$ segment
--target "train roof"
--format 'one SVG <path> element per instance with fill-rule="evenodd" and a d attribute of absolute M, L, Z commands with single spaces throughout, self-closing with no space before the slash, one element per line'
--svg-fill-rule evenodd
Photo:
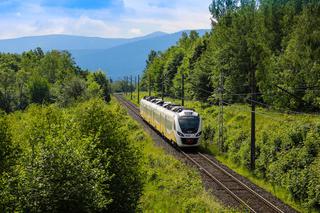
<path fill-rule="evenodd" d="M 147 96 L 143 97 L 143 99 L 151 103 L 153 103 L 164 108 L 173 112 L 178 113 L 185 112 L 182 114 L 187 114 L 192 112 L 197 114 L 198 115 L 198 113 L 196 113 L 194 109 L 190 108 L 186 108 L 183 106 L 169 102 L 166 102 L 159 98 L 154 96 Z"/>

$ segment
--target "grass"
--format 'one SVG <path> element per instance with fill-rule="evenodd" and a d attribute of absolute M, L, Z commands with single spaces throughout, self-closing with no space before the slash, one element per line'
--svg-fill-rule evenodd
<path fill-rule="evenodd" d="M 254 183 L 269 192 L 297 210 L 303 212 L 312 212 L 317 210 L 307 207 L 298 201 L 293 199 L 292 196 L 287 189 L 269 181 L 256 172 L 250 172 L 248 164 L 248 154 L 250 151 L 250 128 L 251 110 L 248 105 L 238 104 L 224 106 L 224 135 L 225 139 L 224 144 L 228 148 L 228 152 L 224 153 L 219 151 L 218 136 L 218 124 L 219 106 L 211 106 L 195 101 L 185 101 L 185 106 L 192 108 L 199 112 L 203 120 L 203 128 L 210 128 L 214 130 L 214 135 L 210 140 L 202 141 L 201 149 L 214 155 L 220 161 L 238 173 L 247 178 Z M 288 143 L 293 132 L 297 129 L 309 128 L 309 126 L 315 126 L 320 123 L 320 116 L 307 114 L 287 114 L 272 110 L 257 107 L 256 116 L 256 145 L 261 147 L 265 145 L 266 141 L 274 141 L 278 138 L 282 139 L 282 143 Z M 138 105 L 137 96 L 134 92 L 132 102 Z M 166 101 L 170 101 L 176 103 L 180 103 L 180 100 L 165 98 Z M 145 92 L 140 92 L 140 98 L 148 94 Z M 130 93 L 125 97 L 130 100 Z M 238 144 L 239 147 L 233 147 Z"/>
<path fill-rule="evenodd" d="M 144 170 L 145 180 L 143 194 L 140 200 L 140 210 L 144 212 L 226 212 L 235 212 L 235 210 L 225 208 L 208 192 L 203 187 L 200 175 L 196 170 L 187 166 L 169 154 L 166 154 L 164 150 L 156 146 L 150 136 L 144 132 L 141 126 L 137 124 L 138 123 L 128 116 L 127 120 L 128 129 L 130 129 L 132 133 L 130 136 L 133 141 L 136 141 L 138 148 L 142 150 L 143 156 L 143 162 L 142 166 Z"/>

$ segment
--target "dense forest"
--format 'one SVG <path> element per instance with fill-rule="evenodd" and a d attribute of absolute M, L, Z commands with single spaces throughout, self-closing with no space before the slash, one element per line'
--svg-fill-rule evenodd
<path fill-rule="evenodd" d="M 209 100 L 214 103 L 218 99 L 219 93 L 223 93 L 225 101 L 231 103 L 248 101 L 253 97 L 259 101 L 277 108 L 308 111 L 318 111 L 320 106 L 319 96 L 320 92 L 320 6 L 319 1 L 307 0 L 264 0 L 258 1 L 214 0 L 209 8 L 212 15 L 212 32 L 202 37 L 198 36 L 196 32 L 192 32 L 188 35 L 185 33 L 176 45 L 163 52 L 152 51 L 149 55 L 143 77 L 143 84 L 146 89 L 150 87 L 159 94 L 164 86 L 165 95 L 175 97 L 181 97 L 181 79 L 183 74 L 185 79 L 185 94 L 186 98 L 197 100 Z"/>
<path fill-rule="evenodd" d="M 20 54 L 0 53 L 0 108 L 6 112 L 11 112 L 17 110 L 24 110 L 30 103 L 45 104 L 56 103 L 60 106 L 67 106 L 73 103 L 90 99 L 90 97 L 102 95 L 106 101 L 110 101 L 109 86 L 109 81 L 102 71 L 91 73 L 81 69 L 77 66 L 69 53 L 65 51 L 57 51 L 55 50 L 45 53 L 39 48 Z"/>

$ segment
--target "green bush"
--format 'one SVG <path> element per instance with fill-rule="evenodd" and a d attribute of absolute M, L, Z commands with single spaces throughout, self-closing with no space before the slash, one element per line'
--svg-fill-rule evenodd
<path fill-rule="evenodd" d="M 319 174 L 320 168 L 320 156 L 318 156 L 311 166 L 310 173 L 310 181 L 308 184 L 308 201 L 307 205 L 309 206 L 313 206 L 318 209 L 320 208 L 320 172 Z"/>
<path fill-rule="evenodd" d="M 125 126 L 123 119 L 123 112 L 119 108 L 107 105 L 101 100 L 92 100 L 67 109 L 61 109 L 53 105 L 44 107 L 34 105 L 29 107 L 25 112 L 17 112 L 7 116 L 8 124 L 8 131 L 13 137 L 6 139 L 21 150 L 20 155 L 14 155 L 17 159 L 12 169 L 5 172 L 1 177 L 0 207 L 3 211 L 34 212 L 110 212 L 116 211 L 121 212 L 135 211 L 142 189 L 141 172 L 139 160 L 140 152 L 134 148 L 128 137 L 129 130 Z M 0 134 L 3 135 L 4 125 L 1 125 Z"/>
<path fill-rule="evenodd" d="M 96 143 L 96 148 L 105 152 L 110 156 L 109 161 L 109 171 L 113 178 L 109 181 L 109 186 L 113 202 L 110 205 L 108 209 L 111 211 L 123 212 L 134 211 L 140 197 L 142 188 L 141 176 L 139 168 L 139 161 L 140 155 L 138 150 L 132 146 L 132 141 L 128 140 L 130 129 L 125 126 L 126 115 L 124 110 L 117 105 L 114 106 L 113 110 L 108 110 L 101 101 L 94 100 L 83 104 L 83 105 L 75 110 L 75 115 L 82 115 L 75 118 L 76 122 L 79 127 L 80 131 L 87 135 L 92 135 L 98 139 L 98 143 Z"/>
<path fill-rule="evenodd" d="M 5 171 L 7 170 L 11 163 L 11 161 L 13 157 L 13 148 L 11 142 L 11 137 L 9 132 L 8 131 L 8 126 L 7 121 L 4 115 L 3 116 L 1 110 L 0 112 L 0 163 L 1 161 L 0 168 L 0 174 Z"/>
<path fill-rule="evenodd" d="M 12 172 L 12 168 L 16 161 L 16 157 L 18 156 L 18 150 L 14 148 L 9 130 L 8 122 L 6 116 L 3 115 L 1 111 L 0 112 L 0 211 L 3 211 L 5 206 L 9 209 L 13 206 L 15 198 L 9 191 L 12 191 L 12 185 L 14 181 L 14 180 L 10 175 Z"/>

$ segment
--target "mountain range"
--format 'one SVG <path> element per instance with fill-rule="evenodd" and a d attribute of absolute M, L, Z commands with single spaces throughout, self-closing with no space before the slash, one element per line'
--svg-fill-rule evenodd
<path fill-rule="evenodd" d="M 189 33 L 191 30 L 185 30 L 170 34 L 162 32 L 155 32 L 145 36 L 126 39 L 124 38 L 107 38 L 91 37 L 64 35 L 50 35 L 26 37 L 0 40 L 0 52 L 19 53 L 40 47 L 45 51 L 49 51 L 54 49 L 59 50 L 66 50 L 70 52 L 74 58 L 75 62 L 83 69 L 94 70 L 101 69 L 107 73 L 107 75 L 113 79 L 119 79 L 129 75 L 135 76 L 142 73 L 147 57 L 151 50 L 162 51 L 177 43 L 183 32 Z M 206 30 L 197 30 L 200 36 L 211 30 Z"/>

